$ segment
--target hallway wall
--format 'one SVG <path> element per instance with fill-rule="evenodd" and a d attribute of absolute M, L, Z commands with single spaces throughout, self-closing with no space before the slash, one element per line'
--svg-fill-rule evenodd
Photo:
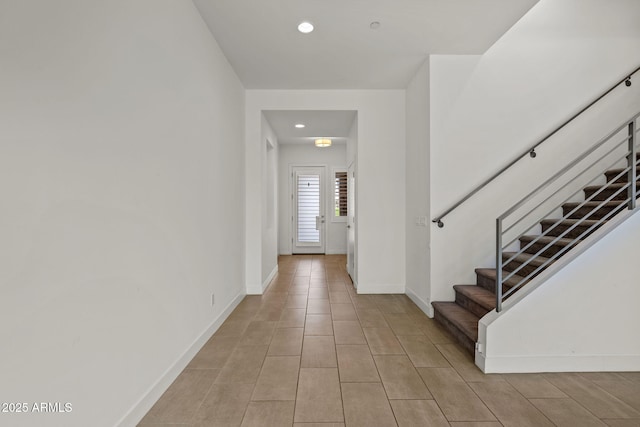
<path fill-rule="evenodd" d="M 430 129 L 431 125 L 430 114 L 430 59 L 427 58 L 409 84 L 406 90 L 406 125 L 407 129 L 406 142 L 406 213 L 405 217 L 406 235 L 406 293 L 422 310 L 432 316 L 433 310 L 430 303 L 431 292 L 430 273 L 430 249 L 429 242 L 431 233 L 430 212 L 430 193 L 431 189 L 430 174 Z"/>
<path fill-rule="evenodd" d="M 266 287 L 278 271 L 278 253 L 277 246 L 279 230 L 278 219 L 278 195 L 279 191 L 278 184 L 279 156 L 280 146 L 276 135 L 266 118 L 262 114 L 261 119 L 262 145 L 261 164 L 262 202 L 264 208 L 261 219 L 262 225 L 261 254 L 261 268 L 260 277 L 262 290 Z"/>
<path fill-rule="evenodd" d="M 243 121 L 244 89 L 190 1 L 156 0 L 89 2 L 82 0 L 7 0 L 0 2 L 0 204 L 0 340 L 2 347 L 0 402 L 71 402 L 71 413 L 1 414 L 0 425 L 70 427 L 134 425 L 164 390 L 245 291 L 243 272 L 243 200 L 237 196 L 244 192 Z"/>

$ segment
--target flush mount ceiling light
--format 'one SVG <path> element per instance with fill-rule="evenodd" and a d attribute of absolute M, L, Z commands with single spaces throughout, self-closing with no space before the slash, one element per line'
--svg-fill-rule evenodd
<path fill-rule="evenodd" d="M 301 123 L 297 123 L 299 124 L 295 124 L 295 128 L 301 129 L 306 127 L 305 126 L 305 125 Z"/>
<path fill-rule="evenodd" d="M 304 34 L 306 34 L 311 33 L 314 29 L 314 25 L 307 21 L 302 21 L 298 26 L 298 31 Z"/>
<path fill-rule="evenodd" d="M 332 143 L 331 139 L 325 138 L 317 138 L 319 139 L 315 139 L 315 146 L 321 148 L 330 147 Z"/>

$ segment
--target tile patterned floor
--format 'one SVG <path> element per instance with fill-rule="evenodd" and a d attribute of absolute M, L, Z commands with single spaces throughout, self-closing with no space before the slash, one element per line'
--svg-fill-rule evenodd
<path fill-rule="evenodd" d="M 640 373 L 586 373 L 485 375 L 477 369 L 472 360 L 436 323 L 425 315 L 404 295 L 356 295 L 344 268 L 345 256 L 290 256 L 279 258 L 279 273 L 263 296 L 247 296 L 138 425 L 142 427 L 278 426 L 317 427 L 433 426 L 476 427 L 513 426 L 586 426 L 640 427 Z"/>

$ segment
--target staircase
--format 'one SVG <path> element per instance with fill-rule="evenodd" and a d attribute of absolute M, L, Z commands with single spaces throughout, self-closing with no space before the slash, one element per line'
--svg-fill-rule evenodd
<path fill-rule="evenodd" d="M 553 256 L 564 250 L 560 257 L 565 255 L 570 248 L 578 244 L 594 231 L 627 207 L 627 190 L 621 190 L 628 184 L 628 174 L 624 173 L 625 169 L 612 169 L 605 172 L 607 184 L 587 186 L 583 190 L 586 198 L 594 197 L 576 209 L 581 203 L 569 202 L 562 204 L 563 216 L 569 216 L 564 220 L 544 219 L 540 222 L 544 236 L 524 235 L 519 238 L 520 248 L 531 245 L 518 255 L 514 252 L 503 252 L 502 278 L 506 278 L 514 271 L 518 271 L 502 284 L 503 295 L 531 274 L 524 282 L 528 282 L 558 259 L 551 261 L 541 269 L 537 269 L 545 264 Z M 436 320 L 449 330 L 459 343 L 473 355 L 478 337 L 478 321 L 486 314 L 496 308 L 496 269 L 486 268 L 476 268 L 476 284 L 472 285 L 465 284 L 455 285 L 455 302 L 432 302 Z M 598 209 L 594 210 L 598 205 L 612 196 L 620 190 L 620 192 Z M 640 177 L 640 167 L 636 161 L 636 171 Z M 550 245 L 558 236 L 563 237 Z M 598 220 L 607 217 L 601 224 Z M 636 189 L 640 187 L 636 180 Z M 563 235 L 568 230 L 575 225 L 575 227 Z M 635 157 L 640 160 L 640 154 Z"/>

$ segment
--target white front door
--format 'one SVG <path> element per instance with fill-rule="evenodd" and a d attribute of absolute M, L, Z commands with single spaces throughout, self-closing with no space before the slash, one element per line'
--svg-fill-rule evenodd
<path fill-rule="evenodd" d="M 324 254 L 325 250 L 325 168 L 314 166 L 292 167 L 293 211 L 292 219 L 293 241 L 292 254 L 307 254 L 311 253 Z"/>
<path fill-rule="evenodd" d="M 355 194 L 356 188 L 355 167 L 353 162 L 348 169 L 348 173 L 347 198 L 348 202 L 347 217 L 347 271 L 355 285 L 357 284 L 356 275 L 356 267 L 355 260 L 356 244 L 355 233 L 356 229 L 355 218 Z"/>

